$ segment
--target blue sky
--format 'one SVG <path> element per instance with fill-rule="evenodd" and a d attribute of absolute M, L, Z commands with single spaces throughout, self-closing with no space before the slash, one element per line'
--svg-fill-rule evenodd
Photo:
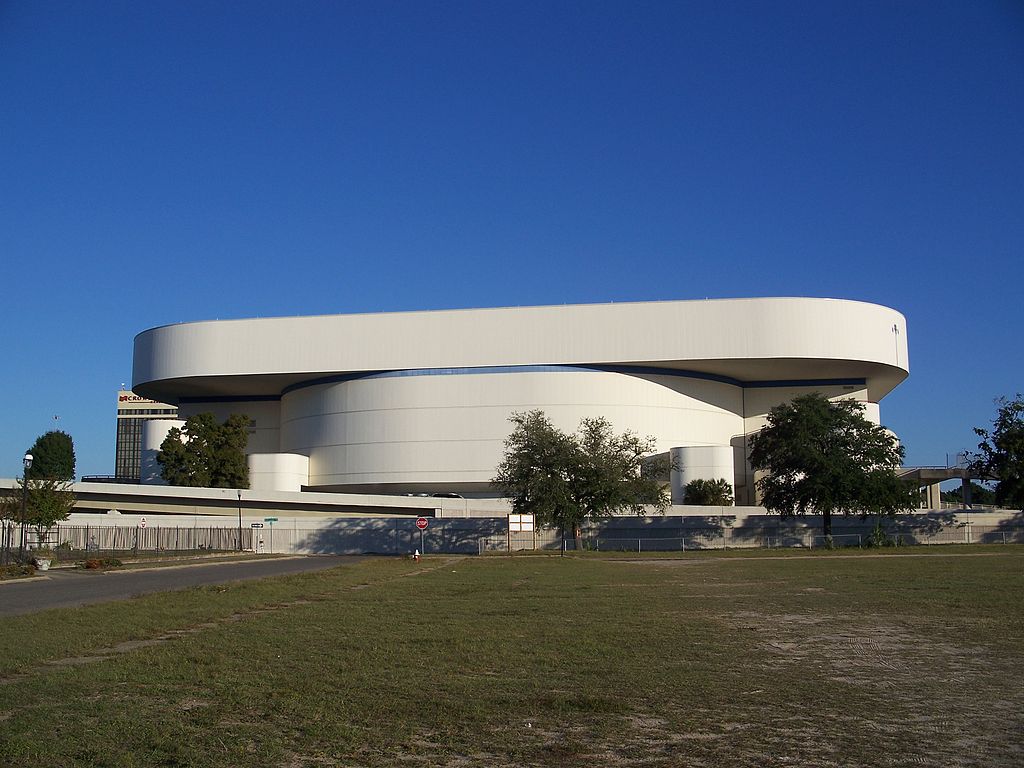
<path fill-rule="evenodd" d="M 77 2 L 0 1 L 0 253 L 3 265 L 0 476 L 15 476 L 24 450 L 55 423 L 75 438 L 79 475 L 113 472 L 115 391 L 131 378 L 132 338 L 158 324 L 214 318 L 508 305 L 786 295 L 851 298 L 890 305 L 907 315 L 912 376 L 882 403 L 882 420 L 902 437 L 911 464 L 943 464 L 947 455 L 977 445 L 971 428 L 991 421 L 994 397 L 1024 390 L 1020 309 L 1024 248 L 1024 6 L 1017 2 L 428 2 Z"/>

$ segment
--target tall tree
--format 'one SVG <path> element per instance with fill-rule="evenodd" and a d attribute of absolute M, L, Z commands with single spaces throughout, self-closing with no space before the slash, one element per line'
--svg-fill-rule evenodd
<path fill-rule="evenodd" d="M 24 500 L 24 523 L 34 529 L 38 542 L 45 542 L 49 532 L 55 524 L 68 518 L 75 505 L 76 497 L 71 490 L 71 482 L 54 478 L 31 478 L 27 480 L 27 492 L 24 478 L 16 479 L 16 487 L 9 493 L 0 498 L 0 518 L 17 522 L 22 520 L 22 504 Z"/>
<path fill-rule="evenodd" d="M 1002 396 L 996 400 L 997 412 L 991 429 L 975 428 L 975 433 L 983 439 L 979 446 L 979 453 L 973 455 L 969 467 L 983 477 L 996 480 L 995 503 L 1001 507 L 1024 508 L 1024 400 L 1019 392 L 1012 401 Z"/>
<path fill-rule="evenodd" d="M 26 523 L 34 529 L 37 541 L 41 544 L 47 541 L 50 530 L 58 523 L 68 518 L 75 506 L 76 496 L 71 490 L 70 482 L 54 478 L 35 479 L 29 478 L 26 511 Z"/>
<path fill-rule="evenodd" d="M 220 425 L 211 413 L 201 413 L 188 418 L 182 428 L 171 428 L 162 444 L 156 459 L 162 468 L 162 477 L 168 484 L 178 486 L 221 488 L 249 488 L 249 479 L 245 451 L 247 445 L 250 417 L 235 413 Z"/>
<path fill-rule="evenodd" d="M 750 440 L 753 469 L 767 473 L 757 482 L 765 508 L 785 516 L 821 513 L 823 521 L 823 535 L 831 537 L 831 518 L 834 513 L 869 515 L 893 514 L 914 508 L 917 492 L 898 478 L 895 471 L 902 465 L 903 449 L 890 431 L 863 418 L 863 404 L 846 399 L 833 402 L 820 393 L 812 393 L 771 409 L 765 427 Z"/>
<path fill-rule="evenodd" d="M 75 475 L 76 461 L 72 436 L 62 431 L 50 431 L 38 437 L 28 452 L 33 455 L 33 462 L 27 473 L 28 478 L 41 479 L 54 479 L 68 481 L 74 480 Z"/>
<path fill-rule="evenodd" d="M 663 512 L 669 504 L 669 496 L 659 477 L 668 469 L 649 457 L 655 448 L 653 438 L 641 438 L 632 433 L 615 434 L 609 422 L 602 418 L 584 419 L 575 434 L 567 434 L 556 428 L 542 411 L 535 410 L 525 413 L 515 413 L 509 418 L 515 427 L 505 443 L 505 454 L 492 483 L 511 499 L 515 513 L 533 515 L 540 527 L 557 527 L 564 537 L 571 533 L 579 550 L 582 546 L 581 527 L 584 521 L 598 519 L 623 511 L 641 515 L 649 505 Z"/>

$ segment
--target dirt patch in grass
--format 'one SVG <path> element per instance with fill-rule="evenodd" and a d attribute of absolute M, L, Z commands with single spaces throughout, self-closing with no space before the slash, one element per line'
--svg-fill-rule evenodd
<path fill-rule="evenodd" d="M 990 646 L 956 637 L 947 624 L 910 617 L 894 622 L 891 617 L 838 615 L 833 613 L 787 614 L 747 611 L 733 614 L 729 620 L 735 630 L 753 632 L 760 648 L 760 664 L 766 675 L 814 677 L 834 686 L 852 701 L 860 699 L 872 703 L 868 711 L 836 713 L 828 719 L 868 738 L 883 733 L 907 744 L 930 745 L 926 751 L 911 755 L 878 755 L 878 765 L 914 764 L 928 766 L 977 765 L 977 756 L 986 755 L 984 765 L 1008 767 L 1024 764 L 1024 749 L 1020 736 L 1024 731 L 1024 687 L 1000 683 L 1018 678 L 1021 672 L 1021 658 L 1010 657 Z"/>

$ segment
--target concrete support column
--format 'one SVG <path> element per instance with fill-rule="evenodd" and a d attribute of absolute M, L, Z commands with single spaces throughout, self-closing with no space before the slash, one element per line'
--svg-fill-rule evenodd
<path fill-rule="evenodd" d="M 168 419 L 146 420 L 142 425 L 141 444 L 140 483 L 144 485 L 167 485 L 162 476 L 162 468 L 156 460 L 160 447 L 171 428 L 184 428 L 185 420 Z"/>
<path fill-rule="evenodd" d="M 734 451 L 732 447 L 727 445 L 711 445 L 707 446 L 674 447 L 669 450 L 672 464 L 671 477 L 672 504 L 683 504 L 686 484 L 695 479 L 705 479 L 709 480 L 722 479 L 728 481 L 735 495 Z"/>
<path fill-rule="evenodd" d="M 941 487 L 939 483 L 935 483 L 927 486 L 927 505 L 928 509 L 941 509 Z"/>
<path fill-rule="evenodd" d="M 286 453 L 251 453 L 247 458 L 250 480 L 250 488 L 254 490 L 264 490 L 294 492 L 300 492 L 303 485 L 308 484 L 309 470 L 309 459 L 306 455 Z"/>

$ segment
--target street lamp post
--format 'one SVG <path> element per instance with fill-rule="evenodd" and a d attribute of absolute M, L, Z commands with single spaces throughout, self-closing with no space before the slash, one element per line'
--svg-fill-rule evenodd
<path fill-rule="evenodd" d="M 31 453 L 26 453 L 23 458 L 24 471 L 20 526 L 19 562 L 23 560 L 24 556 L 25 542 L 25 529 L 27 513 L 28 481 L 28 472 L 32 465 L 33 461 L 33 457 Z"/>
<path fill-rule="evenodd" d="M 243 551 L 242 532 L 242 519 L 241 496 L 241 490 L 237 489 L 238 507 L 238 521 L 239 543 L 239 552 Z"/>

